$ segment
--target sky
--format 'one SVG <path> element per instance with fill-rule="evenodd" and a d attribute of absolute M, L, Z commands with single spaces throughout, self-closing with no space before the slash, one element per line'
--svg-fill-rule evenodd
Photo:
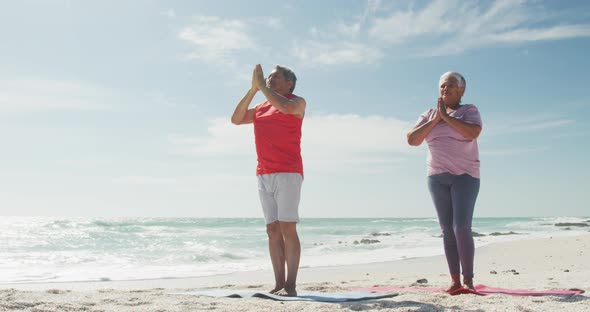
<path fill-rule="evenodd" d="M 294 93 L 306 99 L 307 107 L 303 126 L 302 149 L 305 171 L 300 210 L 301 218 L 384 217 L 436 217 L 426 183 L 426 144 L 410 148 L 405 137 L 421 113 L 436 105 L 439 76 L 450 69 L 462 73 L 468 82 L 462 103 L 476 104 L 483 119 L 483 131 L 478 139 L 481 165 L 481 187 L 474 217 L 588 216 L 590 125 L 589 65 L 590 45 L 590 1 L 456 1 L 294 0 L 276 1 L 101 1 L 2 1 L 0 14 L 0 216 L 179 217 L 262 217 L 255 174 L 256 162 L 252 125 L 231 125 L 233 109 L 249 88 L 252 70 L 259 62 L 267 75 L 277 63 L 291 67 L 299 78 Z M 259 92 L 250 107 L 266 100 Z"/>

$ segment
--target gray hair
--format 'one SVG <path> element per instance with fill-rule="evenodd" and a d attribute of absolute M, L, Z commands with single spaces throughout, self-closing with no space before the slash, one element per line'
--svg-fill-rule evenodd
<path fill-rule="evenodd" d="M 466 81 L 465 79 L 460 73 L 452 71 L 450 71 L 445 73 L 440 77 L 439 82 L 439 86 L 441 85 L 442 81 L 443 81 L 450 76 L 451 77 L 452 77 L 456 80 L 459 87 L 464 88 L 466 87 Z"/>
<path fill-rule="evenodd" d="M 276 65 L 275 69 L 283 74 L 285 80 L 294 82 L 293 83 L 293 87 L 292 85 L 290 92 L 292 92 L 294 91 L 297 79 L 297 78 L 293 70 L 288 67 L 279 65 Z"/>

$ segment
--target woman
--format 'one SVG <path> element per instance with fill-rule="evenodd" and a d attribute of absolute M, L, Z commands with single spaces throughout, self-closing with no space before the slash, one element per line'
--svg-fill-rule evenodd
<path fill-rule="evenodd" d="M 421 115 L 416 125 L 407 135 L 408 143 L 413 146 L 419 146 L 425 139 L 428 145 L 427 165 L 428 169 L 428 186 L 436 210 L 443 235 L 444 249 L 451 277 L 452 283 L 446 292 L 454 292 L 462 287 L 460 275 L 462 269 L 464 287 L 473 289 L 473 278 L 474 244 L 471 227 L 474 208 L 480 185 L 480 179 L 479 170 L 480 166 L 477 140 L 482 128 L 482 123 L 479 112 L 476 106 L 471 104 L 461 104 L 461 99 L 465 91 L 466 83 L 462 75 L 456 72 L 447 72 L 440 77 L 439 84 L 439 96 L 436 109 L 430 109 Z"/>

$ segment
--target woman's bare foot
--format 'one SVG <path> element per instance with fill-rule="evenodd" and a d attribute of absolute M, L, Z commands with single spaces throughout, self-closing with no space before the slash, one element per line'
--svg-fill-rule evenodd
<path fill-rule="evenodd" d="M 460 280 L 460 275 L 456 274 L 451 274 L 451 279 L 452 283 L 450 287 L 449 288 L 445 290 L 445 292 L 450 293 L 452 293 L 462 287 Z"/>
<path fill-rule="evenodd" d="M 464 288 L 466 288 L 471 290 L 475 290 L 473 283 L 473 280 L 471 279 L 465 279 L 463 280 Z"/>
<path fill-rule="evenodd" d="M 285 287 L 285 288 L 279 290 L 273 293 L 273 294 L 281 296 L 293 297 L 297 296 L 297 292 L 295 288 L 289 288 Z"/>
<path fill-rule="evenodd" d="M 450 293 L 452 293 L 461 288 L 462 288 L 462 286 L 459 282 L 459 284 L 455 283 L 453 283 L 449 288 L 445 290 L 445 292 Z"/>

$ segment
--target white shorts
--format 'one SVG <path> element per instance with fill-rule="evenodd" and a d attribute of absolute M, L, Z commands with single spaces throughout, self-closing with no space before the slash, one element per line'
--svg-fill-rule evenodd
<path fill-rule="evenodd" d="M 276 221 L 289 222 L 299 222 L 298 206 L 300 201 L 300 197 L 303 178 L 301 174 L 297 173 L 275 173 L 271 174 L 257 175 L 260 201 L 263 209 L 266 225 Z"/>

